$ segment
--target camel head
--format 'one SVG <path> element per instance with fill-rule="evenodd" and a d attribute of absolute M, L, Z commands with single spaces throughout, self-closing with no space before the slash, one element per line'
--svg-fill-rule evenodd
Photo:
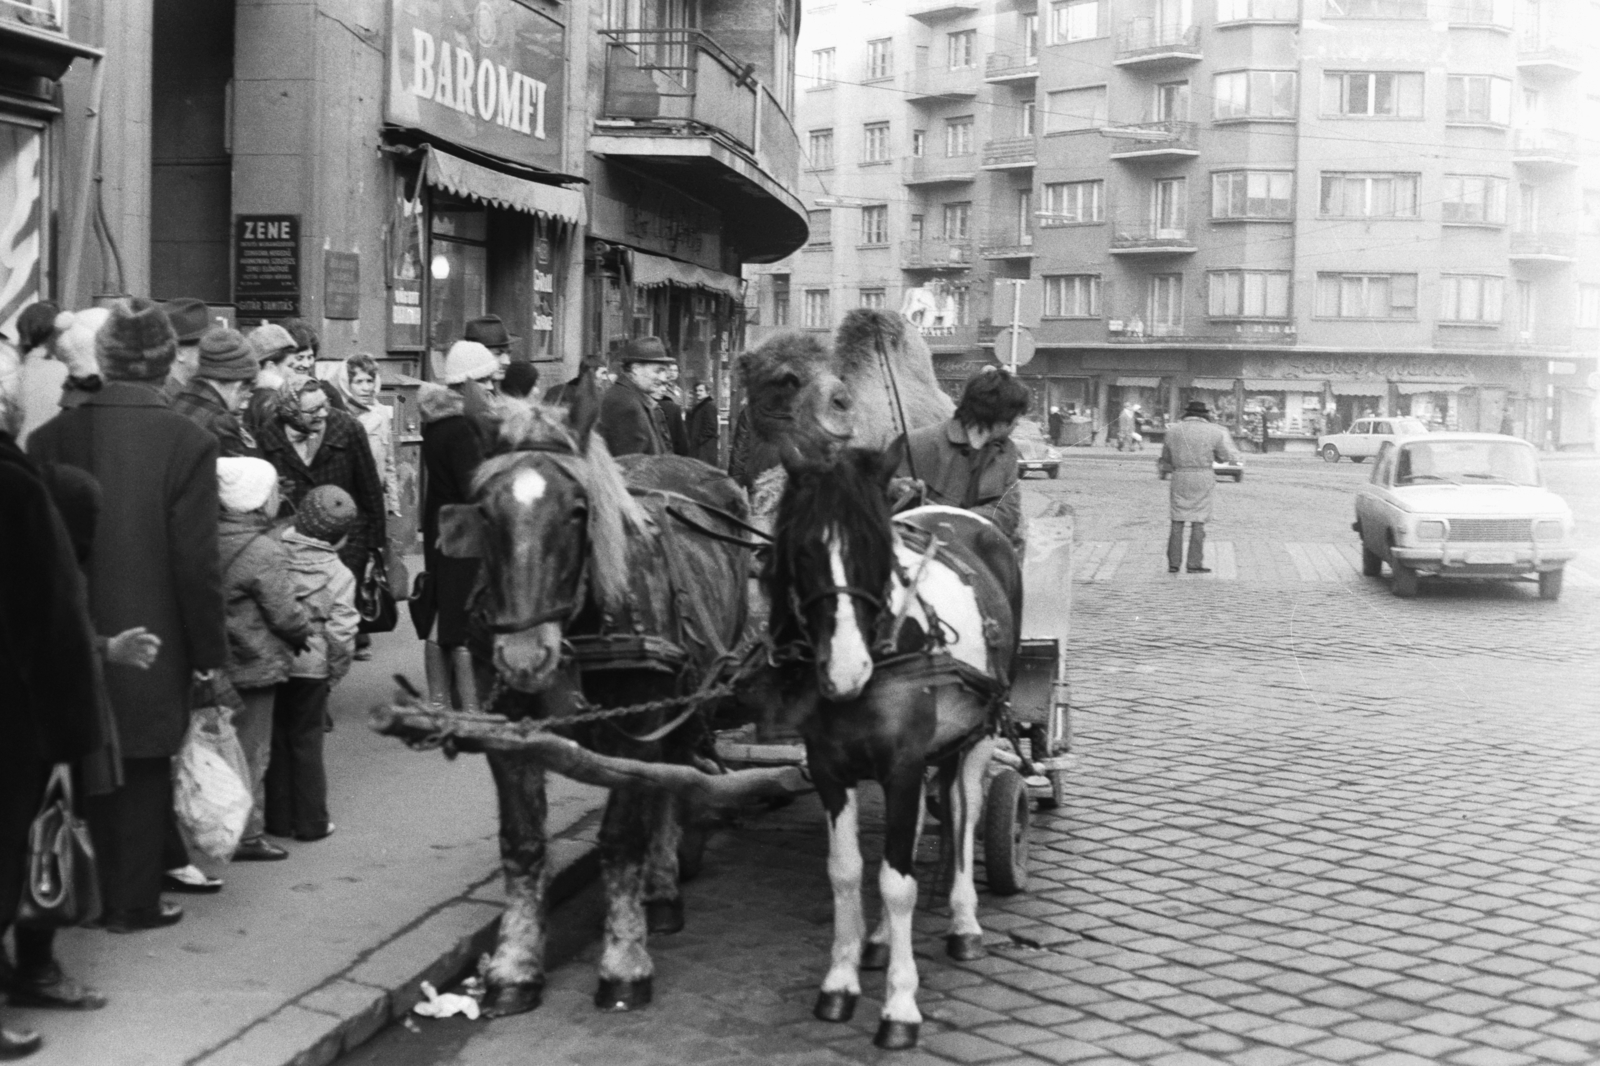
<path fill-rule="evenodd" d="M 902 416 L 906 430 L 939 423 L 952 416 L 955 403 L 938 387 L 931 351 L 919 331 L 898 313 L 873 309 L 853 309 L 846 314 L 836 330 L 834 349 L 840 375 L 854 399 L 855 423 L 854 446 L 882 449 L 899 434 Z M 884 369 L 885 360 L 893 375 L 900 411 L 896 411 Z"/>
<path fill-rule="evenodd" d="M 850 441 L 855 431 L 851 395 L 839 374 L 831 353 L 812 336 L 795 331 L 776 334 L 740 358 L 739 369 L 753 436 L 766 449 L 790 461 L 825 460 Z"/>

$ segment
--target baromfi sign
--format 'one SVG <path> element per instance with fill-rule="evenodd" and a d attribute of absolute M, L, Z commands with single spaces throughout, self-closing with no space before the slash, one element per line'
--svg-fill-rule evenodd
<path fill-rule="evenodd" d="M 489 155 L 550 170 L 562 170 L 564 30 L 560 24 L 513 0 L 392 0 L 389 51 L 390 74 L 385 112 L 387 121 L 427 132 Z"/>

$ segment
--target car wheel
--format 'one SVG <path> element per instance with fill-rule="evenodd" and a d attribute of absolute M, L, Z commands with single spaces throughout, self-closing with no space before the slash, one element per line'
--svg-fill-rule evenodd
<path fill-rule="evenodd" d="M 1048 477 L 1051 479 L 1058 479 L 1059 473 L 1059 466 L 1052 466 L 1047 472 Z"/>
<path fill-rule="evenodd" d="M 1377 577 L 1381 575 L 1383 562 L 1382 557 L 1371 551 L 1367 547 L 1363 536 L 1361 547 L 1362 574 L 1367 577 Z"/>
<path fill-rule="evenodd" d="M 1244 476 L 1242 472 L 1237 472 L 1232 475 L 1232 480 L 1236 483 L 1241 482 Z"/>
<path fill-rule="evenodd" d="M 1365 462 L 1366 457 L 1362 456 L 1360 457 L 1354 456 L 1349 457 L 1353 463 L 1360 464 Z"/>
<path fill-rule="evenodd" d="M 1322 446 L 1321 455 L 1324 461 L 1330 463 L 1337 463 L 1340 457 L 1340 453 L 1337 447 L 1332 444 Z"/>
<path fill-rule="evenodd" d="M 1405 598 L 1411 598 L 1416 596 L 1419 588 L 1419 576 L 1416 570 L 1398 561 L 1392 561 L 1391 565 L 1392 575 L 1392 592 L 1396 597 Z"/>
<path fill-rule="evenodd" d="M 1564 569 L 1558 569 L 1549 571 L 1540 572 L 1538 576 L 1539 582 L 1539 595 L 1541 599 L 1554 601 L 1558 599 L 1561 593 L 1563 581 Z"/>

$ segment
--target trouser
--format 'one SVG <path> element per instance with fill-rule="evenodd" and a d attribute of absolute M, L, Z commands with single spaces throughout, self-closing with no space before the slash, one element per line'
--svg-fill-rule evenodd
<path fill-rule="evenodd" d="M 171 761 L 169 757 L 123 759 L 123 786 L 111 793 L 87 798 L 82 802 L 96 852 L 106 913 L 122 915 L 153 912 L 159 905 L 163 871 L 187 864 L 187 856 L 176 857 L 171 850 L 176 833 L 171 780 Z"/>
<path fill-rule="evenodd" d="M 1184 522 L 1172 520 L 1167 547 L 1167 556 L 1169 569 L 1177 569 L 1184 566 L 1183 541 Z M 1203 567 L 1205 534 L 1203 522 L 1192 522 L 1190 531 L 1187 568 L 1195 569 Z"/>
<path fill-rule="evenodd" d="M 265 779 L 265 831 L 276 836 L 319 837 L 325 833 L 328 821 L 326 776 L 323 758 L 325 713 L 330 690 L 329 679 L 292 677 L 278 688 L 274 709 L 270 760 Z"/>
<path fill-rule="evenodd" d="M 279 685 L 255 688 L 241 688 L 237 691 L 244 706 L 233 714 L 233 722 L 250 776 L 253 804 L 244 832 L 244 840 L 261 836 L 265 829 L 265 779 L 271 758 L 276 697 Z"/>

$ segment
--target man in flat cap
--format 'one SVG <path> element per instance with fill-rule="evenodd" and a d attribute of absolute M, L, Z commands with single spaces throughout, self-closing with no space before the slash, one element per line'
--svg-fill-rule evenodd
<path fill-rule="evenodd" d="M 669 371 L 676 363 L 658 337 L 644 337 L 631 340 L 622 346 L 618 356 L 621 373 L 612 387 L 606 390 L 601 401 L 598 429 L 613 455 L 641 454 L 654 455 L 673 453 L 665 416 L 654 397 Z"/>
<path fill-rule="evenodd" d="M 162 390 L 169 400 L 174 398 L 186 387 L 196 374 L 199 363 L 199 339 L 212 324 L 209 307 L 199 298 L 186 297 L 169 300 L 162 304 L 178 340 L 178 350 Z"/>

